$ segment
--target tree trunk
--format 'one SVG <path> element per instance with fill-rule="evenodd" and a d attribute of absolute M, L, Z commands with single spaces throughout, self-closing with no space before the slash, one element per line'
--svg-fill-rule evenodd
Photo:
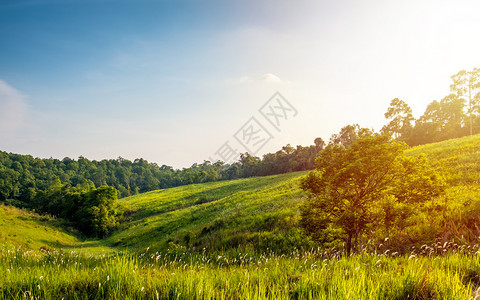
<path fill-rule="evenodd" d="M 349 233 L 347 238 L 346 245 L 346 252 L 347 256 L 350 256 L 352 247 L 352 235 L 353 234 Z"/>
<path fill-rule="evenodd" d="M 358 247 L 358 233 L 355 233 L 353 246 L 352 248 L 354 253 L 357 253 Z"/>

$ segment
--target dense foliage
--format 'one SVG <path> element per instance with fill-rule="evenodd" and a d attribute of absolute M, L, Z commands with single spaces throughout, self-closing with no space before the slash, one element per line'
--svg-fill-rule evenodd
<path fill-rule="evenodd" d="M 353 250 L 357 250 L 358 240 L 363 237 L 377 239 L 382 238 L 378 233 L 382 228 L 387 236 L 392 232 L 392 227 L 397 226 L 402 227 L 412 211 L 419 210 L 424 203 L 440 195 L 445 190 L 445 185 L 436 171 L 429 166 L 424 156 L 414 157 L 408 157 L 404 155 L 405 145 L 391 139 L 390 135 L 365 135 L 358 138 L 347 148 L 341 145 L 331 144 L 320 153 L 316 161 L 318 169 L 309 173 L 302 181 L 302 188 L 310 192 L 311 197 L 302 206 L 302 217 L 301 224 L 309 233 L 324 244 L 339 238 L 344 238 L 346 251 L 348 255 Z M 366 234 L 367 231 L 376 235 Z"/>
<path fill-rule="evenodd" d="M 324 142 L 318 138 L 312 146 L 306 147 L 298 146 L 294 148 L 288 145 L 275 153 L 267 153 L 262 160 L 247 153 L 241 155 L 240 161 L 230 164 L 225 164 L 221 162 L 212 163 L 207 161 L 201 164 L 194 164 L 189 168 L 177 170 L 165 165 L 160 166 L 142 159 L 131 161 L 122 158 L 98 161 L 91 161 L 81 156 L 77 160 L 66 158 L 60 160 L 51 158 L 47 159 L 34 158 L 29 155 L 23 155 L 0 152 L 0 200 L 20 206 L 40 209 L 35 205 L 37 194 L 42 191 L 47 191 L 54 182 L 58 181 L 62 184 L 74 187 L 82 185 L 99 187 L 105 185 L 117 188 L 119 198 L 153 190 L 190 184 L 216 181 L 221 180 L 278 174 L 296 171 L 313 169 L 315 156 L 323 148 Z"/>
<path fill-rule="evenodd" d="M 96 188 L 94 186 L 80 185 L 73 187 L 66 185 L 62 185 L 59 180 L 55 180 L 46 191 L 39 191 L 32 201 L 31 206 L 39 211 L 57 216 L 71 222 L 72 225 L 83 233 L 89 236 L 104 237 L 116 226 L 120 217 L 122 216 L 123 210 L 117 203 L 117 192 L 113 187 L 103 186 Z"/>

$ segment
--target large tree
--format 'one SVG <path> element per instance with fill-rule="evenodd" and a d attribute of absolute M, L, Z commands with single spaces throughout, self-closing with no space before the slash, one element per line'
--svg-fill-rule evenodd
<path fill-rule="evenodd" d="M 387 120 L 390 120 L 389 123 L 382 128 L 382 132 L 386 133 L 391 132 L 398 139 L 404 140 L 408 135 L 413 127 L 411 123 L 415 120 L 412 113 L 412 109 L 402 100 L 396 98 L 391 100 L 390 105 L 387 111 L 384 115 Z"/>
<path fill-rule="evenodd" d="M 321 151 L 316 161 L 317 165 L 316 170 L 309 173 L 302 182 L 302 188 L 308 191 L 310 195 L 303 205 L 301 211 L 302 218 L 301 223 L 308 233 L 320 241 L 327 242 L 336 236 L 344 239 L 347 255 L 357 248 L 358 240 L 368 227 L 378 223 L 378 219 L 384 217 L 385 227 L 394 223 L 394 214 L 378 213 L 385 201 L 404 203 L 415 205 L 440 194 L 443 190 L 443 182 L 435 171 L 429 167 L 425 157 L 411 158 L 404 155 L 405 144 L 392 139 L 390 135 L 369 135 L 357 139 L 347 148 L 337 144 L 331 144 Z"/>
<path fill-rule="evenodd" d="M 348 125 L 343 127 L 338 134 L 333 134 L 330 139 L 330 143 L 335 144 L 342 145 L 345 147 L 349 147 L 357 138 L 362 136 L 371 134 L 372 132 L 370 129 L 366 128 L 361 128 L 358 124 L 354 124 L 352 125 Z"/>
<path fill-rule="evenodd" d="M 424 113 L 417 121 L 408 141 L 410 145 L 415 145 L 441 141 L 446 139 L 457 138 L 466 135 L 466 129 L 465 125 L 466 121 L 466 117 L 464 112 L 465 100 L 459 97 L 455 94 L 450 94 L 439 101 L 433 100 L 427 107 Z"/>
<path fill-rule="evenodd" d="M 468 104 L 468 108 L 467 112 L 469 117 L 469 121 L 470 135 L 474 134 L 473 133 L 473 119 L 479 116 L 480 112 L 480 68 L 475 68 L 471 71 L 461 70 L 456 74 L 450 77 L 453 82 L 450 87 L 451 91 L 455 93 L 458 97 L 466 99 Z"/>

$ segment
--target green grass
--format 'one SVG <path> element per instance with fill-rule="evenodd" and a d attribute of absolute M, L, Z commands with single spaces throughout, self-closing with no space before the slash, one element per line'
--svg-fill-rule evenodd
<path fill-rule="evenodd" d="M 43 253 L 0 250 L 0 284 L 0 299 L 203 299 L 469 299 L 478 296 L 478 287 L 480 275 L 480 255 L 473 253 L 452 253 L 432 259 L 426 256 L 407 256 L 393 257 L 382 254 L 369 255 L 365 254 L 349 257 L 326 256 L 319 251 L 293 252 L 285 256 L 270 254 L 251 256 L 239 253 L 235 257 L 213 256 L 206 254 L 177 254 L 172 258 L 173 253 L 145 252 L 135 257 L 118 255 L 113 257 L 103 256 L 86 256 L 73 252 Z"/>
<path fill-rule="evenodd" d="M 61 249 L 67 249 L 92 253 L 109 253 L 115 250 L 107 246 L 103 241 L 93 240 L 82 240 L 75 234 L 64 229 L 59 221 L 50 216 L 43 216 L 24 210 L 9 206 L 0 205 L 0 248 L 6 249 L 15 248 L 21 248 L 27 250 L 52 249 L 58 248 Z"/>
<path fill-rule="evenodd" d="M 298 207 L 302 199 L 303 193 L 299 188 L 299 180 L 306 172 L 299 172 L 280 175 L 192 185 L 150 192 L 122 199 L 121 202 L 136 211 L 131 217 L 131 221 L 121 230 L 108 239 L 108 243 L 134 250 L 149 248 L 163 250 L 176 245 L 201 249 L 206 248 L 218 250 L 248 245 L 256 250 L 264 251 L 268 248 L 292 248 L 298 246 L 301 242 L 297 227 L 298 219 Z"/>
<path fill-rule="evenodd" d="M 173 299 L 480 299 L 480 256 L 477 243 L 467 246 L 439 243 L 421 249 L 415 248 L 408 255 L 398 256 L 379 248 L 351 257 L 344 257 L 333 251 L 308 250 L 314 245 L 299 228 L 299 207 L 305 196 L 298 183 L 306 171 L 279 175 L 191 185 L 155 191 L 121 199 L 121 203 L 129 208 L 126 222 L 110 237 L 104 240 L 83 240 L 61 227 L 57 220 L 10 207 L 0 206 L 0 299 Z M 461 237 L 467 242 L 478 239 L 480 232 L 472 237 L 464 236 L 466 220 L 477 220 L 480 210 L 480 135 L 415 147 L 406 151 L 408 155 L 416 156 L 424 153 L 429 161 L 442 170 L 448 186 L 447 193 L 440 201 L 448 203 L 449 210 L 446 216 L 452 222 L 444 225 L 444 238 Z"/>
<path fill-rule="evenodd" d="M 9 247 L 15 247 L 22 246 L 28 249 L 38 249 L 41 247 L 60 247 L 78 243 L 79 241 L 75 235 L 64 230 L 59 229 L 59 224 L 54 218 L 46 216 L 42 216 L 9 206 L 0 205 L 0 240 L 3 245 Z"/>
<path fill-rule="evenodd" d="M 424 153 L 429 161 L 435 166 L 443 168 L 446 174 L 448 182 L 450 186 L 467 185 L 475 185 L 480 184 L 480 135 L 474 135 L 461 138 L 444 141 L 415 147 L 407 151 L 407 154 L 414 156 Z"/>

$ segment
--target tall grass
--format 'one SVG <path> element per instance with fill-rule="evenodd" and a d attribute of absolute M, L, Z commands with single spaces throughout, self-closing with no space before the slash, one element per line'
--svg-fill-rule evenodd
<path fill-rule="evenodd" d="M 449 251 L 442 255 L 427 255 L 413 254 L 402 256 L 389 253 L 363 253 L 357 256 L 343 257 L 336 252 L 308 251 L 294 251 L 285 256 L 272 253 L 252 254 L 237 252 L 212 254 L 180 251 L 176 249 L 160 252 L 147 251 L 137 255 L 120 254 L 95 256 L 80 254 L 76 252 L 49 252 L 14 250 L 0 250 L 0 299 L 241 299 L 468 299 L 476 297 L 480 281 L 480 253 L 464 249 L 456 253 Z"/>

